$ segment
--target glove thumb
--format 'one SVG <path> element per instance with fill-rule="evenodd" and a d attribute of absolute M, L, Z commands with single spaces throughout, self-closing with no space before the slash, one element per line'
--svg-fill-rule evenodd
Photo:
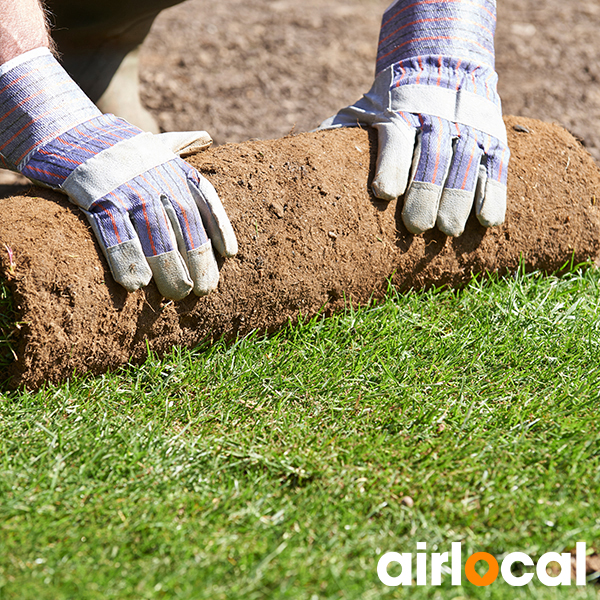
<path fill-rule="evenodd" d="M 407 188 L 412 165 L 416 134 L 416 130 L 401 121 L 394 120 L 375 123 L 374 126 L 378 133 L 378 156 L 375 177 L 372 186 L 373 192 L 377 198 L 385 200 L 393 200 L 404 194 Z"/>

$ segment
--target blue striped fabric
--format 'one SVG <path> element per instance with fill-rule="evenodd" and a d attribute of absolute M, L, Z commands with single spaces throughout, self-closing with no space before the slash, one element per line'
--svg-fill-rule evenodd
<path fill-rule="evenodd" d="M 42 54 L 38 54 L 0 75 L 0 160 L 5 167 L 15 170 L 21 170 L 37 147 L 79 124 L 102 114 L 71 79 L 49 52 Z"/>
<path fill-rule="evenodd" d="M 387 9 L 383 17 L 378 50 L 377 65 L 377 72 L 405 58 L 432 55 L 441 55 L 468 60 L 494 69 L 494 49 L 493 40 L 496 23 L 496 11 L 495 0 L 398 0 Z"/>
<path fill-rule="evenodd" d="M 21 169 L 21 173 L 27 177 L 51 187 L 59 187 L 75 168 L 93 156 L 123 140 L 128 139 L 142 133 L 140 129 L 112 115 L 100 115 L 100 116 L 80 124 L 58 136 L 53 140 L 36 149 L 30 156 L 26 165 Z"/>
<path fill-rule="evenodd" d="M 166 233 L 171 228 L 160 197 L 165 196 L 174 208 L 183 236 L 188 251 L 198 248 L 207 242 L 207 237 L 198 212 L 189 208 L 195 204 L 188 187 L 194 184 L 193 169 L 178 158 L 142 174 L 109 193 L 106 197 L 93 204 L 89 211 L 95 216 L 107 249 L 139 236 L 145 256 L 154 256 L 177 249 L 173 239 Z"/>
<path fill-rule="evenodd" d="M 452 123 L 434 116 L 401 112 L 399 116 L 409 125 L 421 131 L 421 142 L 422 146 L 414 177 L 415 181 L 428 182 L 451 189 L 474 191 L 476 186 L 479 166 L 483 160 L 486 167 L 488 177 L 506 185 L 510 153 L 508 147 L 494 137 L 460 124 Z"/>
<path fill-rule="evenodd" d="M 487 99 L 500 107 L 500 99 L 497 92 L 498 77 L 493 67 L 482 65 L 463 59 L 438 54 L 420 56 L 403 59 L 392 65 L 393 73 L 393 84 L 397 86 L 418 84 L 439 87 L 455 91 L 460 90 L 470 92 Z"/>

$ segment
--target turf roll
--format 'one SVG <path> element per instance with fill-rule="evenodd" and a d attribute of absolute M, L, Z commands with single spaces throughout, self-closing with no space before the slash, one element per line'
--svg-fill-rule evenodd
<path fill-rule="evenodd" d="M 61 382 L 73 374 L 99 374 L 125 363 L 143 361 L 150 349 L 160 355 L 175 345 L 193 346 L 207 339 L 245 334 L 253 330 L 272 331 L 295 319 L 340 309 L 347 303 L 364 303 L 382 296 L 391 282 L 398 290 L 465 283 L 476 273 L 509 273 L 524 265 L 527 269 L 555 272 L 568 263 L 595 259 L 600 251 L 600 221 L 596 199 L 600 198 L 600 172 L 590 155 L 576 139 L 561 127 L 525 118 L 506 117 L 511 157 L 508 182 L 509 194 L 506 224 L 485 230 L 472 214 L 465 232 L 460 238 L 448 238 L 436 230 L 415 237 L 406 231 L 400 217 L 402 202 L 377 202 L 370 191 L 377 146 L 376 133 L 358 128 L 301 134 L 281 139 L 220 146 L 187 159 L 216 186 L 236 230 L 240 248 L 238 256 L 222 262 L 219 290 L 204 298 L 192 296 L 175 303 L 161 298 L 153 284 L 131 295 L 114 283 L 86 220 L 63 196 L 34 186 L 24 195 L 0 198 L 0 280 L 5 281 L 0 338 L 10 341 L 10 361 L 1 377 L 11 387 L 37 388 L 46 381 Z"/>

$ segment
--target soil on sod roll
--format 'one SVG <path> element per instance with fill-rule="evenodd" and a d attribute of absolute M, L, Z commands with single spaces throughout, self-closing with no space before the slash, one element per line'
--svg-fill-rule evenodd
<path fill-rule="evenodd" d="M 0 199 L 0 277 L 8 282 L 16 315 L 11 341 L 16 358 L 8 368 L 11 386 L 35 388 L 45 381 L 60 382 L 75 372 L 98 374 L 125 363 L 143 361 L 149 347 L 161 355 L 176 344 L 189 346 L 224 335 L 230 337 L 257 329 L 268 332 L 298 318 L 343 308 L 345 302 L 365 303 L 384 294 L 390 280 L 398 289 L 464 284 L 474 273 L 514 271 L 522 258 L 528 269 L 555 271 L 571 260 L 578 262 L 597 257 L 600 250 L 600 220 L 595 200 L 600 197 L 600 171 L 581 144 L 562 128 L 530 119 L 510 117 L 506 120 L 512 156 L 509 173 L 509 194 L 506 224 L 485 230 L 472 214 L 463 236 L 449 239 L 436 230 L 415 237 L 407 232 L 400 218 L 402 202 L 378 202 L 369 191 L 376 155 L 376 135 L 371 131 L 352 129 L 302 134 L 281 139 L 220 146 L 188 159 L 216 187 L 236 230 L 240 249 L 237 257 L 222 262 L 219 289 L 205 298 L 190 297 L 176 303 L 162 299 L 153 284 L 131 295 L 114 283 L 85 219 L 63 196 L 34 187 L 25 195 Z"/>

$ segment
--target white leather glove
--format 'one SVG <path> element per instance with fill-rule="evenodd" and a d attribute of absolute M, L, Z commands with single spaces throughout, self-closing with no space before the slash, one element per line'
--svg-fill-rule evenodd
<path fill-rule="evenodd" d="M 35 182 L 66 193 L 85 213 L 106 257 L 115 280 L 130 291 L 143 287 L 154 277 L 159 290 L 165 297 L 177 300 L 187 296 L 192 289 L 199 296 L 217 288 L 219 274 L 213 248 L 223 256 L 234 256 L 238 250 L 234 232 L 213 186 L 194 169 L 178 157 L 173 151 L 186 153 L 211 144 L 207 132 L 171 133 L 156 136 L 145 132 L 110 114 L 103 115 L 74 83 L 45 47 L 21 55 L 0 67 L 0 109 L 4 122 L 0 132 L 0 158 L 5 166 L 18 171 Z"/>
<path fill-rule="evenodd" d="M 448 235 L 457 236 L 462 233 L 473 205 L 479 221 L 486 227 L 502 224 L 506 209 L 506 181 L 509 153 L 494 68 L 495 1 L 487 0 L 444 2 L 415 2 L 411 0 L 397 0 L 384 14 L 380 38 L 375 82 L 370 91 L 360 100 L 322 123 L 320 128 L 369 125 L 378 129 L 379 151 L 373 190 L 378 199 L 391 200 L 404 194 L 403 220 L 409 231 L 417 234 L 437 226 Z"/>

